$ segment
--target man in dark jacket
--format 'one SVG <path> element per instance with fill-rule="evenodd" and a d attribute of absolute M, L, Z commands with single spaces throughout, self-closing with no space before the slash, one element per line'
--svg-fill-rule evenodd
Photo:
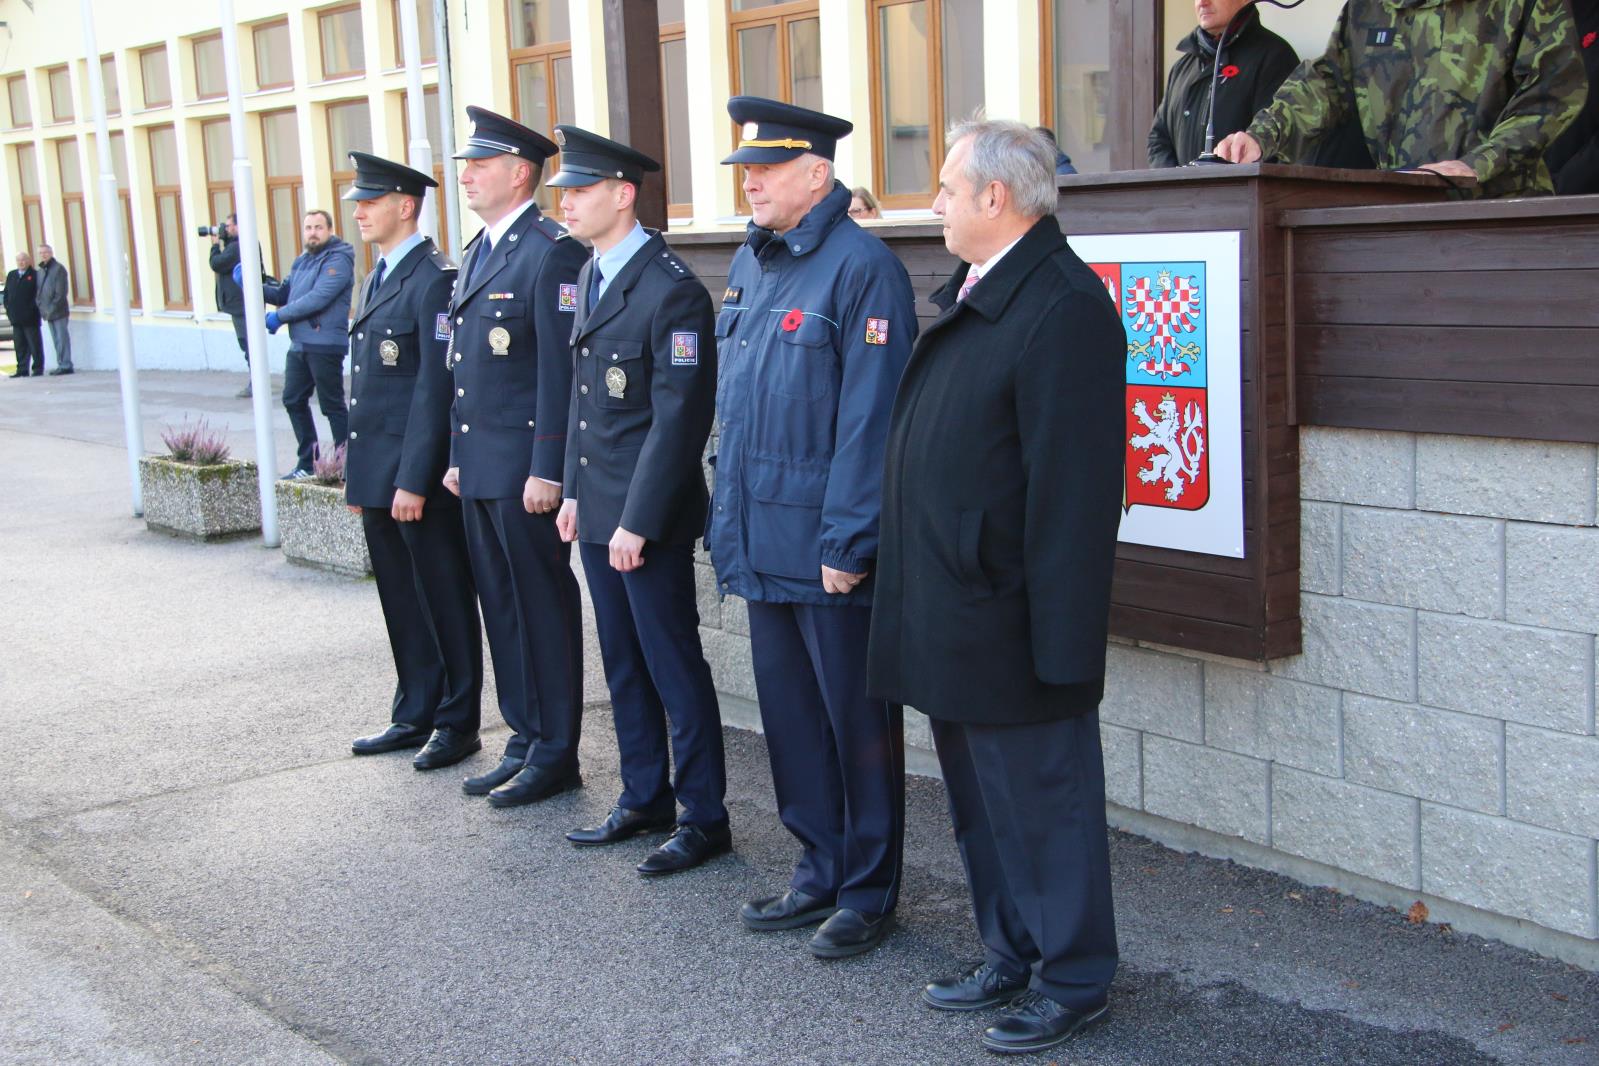
<path fill-rule="evenodd" d="M 245 308 L 242 286 L 233 278 L 234 268 L 240 264 L 241 254 L 238 238 L 236 215 L 229 214 L 223 222 L 220 233 L 211 234 L 212 245 L 209 257 L 209 264 L 215 275 L 215 301 L 217 310 L 230 316 L 238 344 L 248 367 L 249 358 L 244 314 Z M 235 395 L 239 398 L 251 397 L 251 386 L 247 376 L 245 386 Z"/>
<path fill-rule="evenodd" d="M 646 171 L 660 171 L 660 163 L 622 144 L 572 126 L 556 126 L 562 169 L 548 184 L 563 190 L 561 202 L 571 236 L 590 242 L 595 252 L 578 279 L 579 304 L 572 334 L 575 368 L 558 529 L 564 541 L 578 540 L 612 702 L 621 767 L 623 794 L 605 822 L 567 834 L 576 845 L 605 845 L 649 831 L 674 828 L 673 835 L 637 867 L 646 877 L 669 874 L 698 865 L 731 846 L 719 704 L 699 635 L 693 542 L 703 533 L 707 501 L 702 456 L 714 413 L 717 368 L 712 305 L 705 287 L 665 244 L 636 221 L 635 200 Z"/>
<path fill-rule="evenodd" d="M 74 372 L 71 353 L 70 332 L 70 283 L 65 266 L 54 256 L 52 246 L 42 243 L 38 250 L 38 266 L 36 272 L 38 280 L 37 303 L 38 313 L 49 329 L 56 358 L 56 366 L 48 372 L 51 376 L 68 375 Z"/>
<path fill-rule="evenodd" d="M 283 323 L 289 326 L 291 345 L 287 356 L 282 399 L 297 439 L 297 464 L 284 480 L 309 477 L 318 443 L 317 429 L 308 404 L 314 391 L 332 432 L 336 448 L 347 440 L 347 410 L 343 388 L 344 360 L 348 347 L 348 327 L 353 285 L 354 252 L 352 246 L 332 232 L 332 215 L 318 208 L 305 214 L 303 222 L 304 251 L 293 263 L 289 277 L 280 283 L 263 285 L 264 300 L 279 307 L 266 313 L 266 329 L 273 334 Z M 233 277 L 240 276 L 236 265 Z"/>
<path fill-rule="evenodd" d="M 1578 47 L 1583 61 L 1588 83 L 1585 104 L 1575 120 L 1551 145 L 1545 156 L 1545 162 L 1551 173 L 1556 193 L 1563 195 L 1599 194 L 1599 0 L 1571 0 L 1575 22 Z"/>
<path fill-rule="evenodd" d="M 753 931 L 781 930 L 823 921 L 808 947 L 818 957 L 836 957 L 866 951 L 881 941 L 898 901 L 903 841 L 903 737 L 901 708 L 867 697 L 864 647 L 870 624 L 887 412 L 917 329 L 908 272 L 884 244 L 846 215 L 852 194 L 832 176 L 836 144 L 853 126 L 833 116 L 755 97 L 734 97 L 727 110 L 743 130 L 737 150 L 723 162 L 745 164 L 744 188 L 754 215 L 745 244 L 735 254 L 717 323 L 719 436 L 712 512 L 705 537 L 721 592 L 747 599 L 753 667 L 781 820 L 804 847 L 787 891 L 745 903 L 740 918 Z"/>
<path fill-rule="evenodd" d="M 986 958 L 966 973 L 927 985 L 922 1000 L 935 1009 L 964 1011 L 1009 1004 L 982 1039 L 995 1052 L 1036 1051 L 1066 1039 L 1103 1015 L 1117 961 L 1097 708 L 1103 691 L 1110 592 L 1121 499 L 1125 333 L 1100 280 L 1069 248 L 1056 221 L 1052 155 L 1043 139 L 1017 123 L 976 121 L 953 129 L 933 211 L 943 216 L 946 247 L 965 262 L 933 299 L 944 312 L 920 337 L 895 397 L 886 454 L 877 599 L 871 634 L 869 690 L 877 697 L 914 706 L 929 715 Z"/>
<path fill-rule="evenodd" d="M 382 732 L 354 740 L 351 751 L 360 756 L 423 746 L 412 762 L 417 770 L 433 770 L 453 765 L 480 749 L 479 727 L 482 672 L 481 633 L 459 502 L 441 483 L 448 464 L 453 383 L 445 359 L 449 301 L 457 271 L 417 226 L 426 189 L 437 185 L 432 177 L 365 153 L 351 152 L 356 178 L 345 198 L 356 202 L 354 215 L 364 240 L 376 246 L 381 256 L 366 282 L 351 328 L 352 377 L 345 493 L 347 503 L 361 515 L 397 674 L 390 725 Z"/>
<path fill-rule="evenodd" d="M 6 315 L 12 325 L 17 368 L 11 377 L 18 378 L 30 376 L 30 361 L 34 376 L 44 376 L 44 357 L 37 298 L 38 279 L 30 254 L 21 251 L 16 257 L 17 268 L 7 274 L 5 283 L 4 304 Z"/>

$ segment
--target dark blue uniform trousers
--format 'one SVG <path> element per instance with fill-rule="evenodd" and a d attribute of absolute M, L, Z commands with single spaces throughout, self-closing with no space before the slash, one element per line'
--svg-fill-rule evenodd
<path fill-rule="evenodd" d="M 396 522 L 386 508 L 364 507 L 361 512 L 363 529 L 372 563 L 397 674 L 397 686 L 392 709 L 392 721 L 432 729 L 447 727 L 473 733 L 479 729 L 483 678 L 481 630 L 460 508 L 452 503 L 442 504 L 429 500 L 419 521 Z"/>
<path fill-rule="evenodd" d="M 580 553 L 591 596 L 617 735 L 623 791 L 618 804 L 628 810 L 675 813 L 674 798 L 683 805 L 680 823 L 709 827 L 727 823 L 725 762 L 718 699 L 701 644 L 692 547 L 646 542 L 643 566 L 624 575 L 610 566 L 608 544 L 580 543 Z M 668 722 L 670 729 L 670 753 L 676 772 L 669 787 Z"/>
<path fill-rule="evenodd" d="M 955 833 L 973 899 L 976 922 L 988 962 L 1003 974 L 1021 979 L 1031 973 L 1030 987 L 1075 1010 L 1088 1010 L 1105 1002 L 1118 961 L 1108 853 L 1104 774 L 1097 712 L 1045 723 L 990 725 L 930 722 L 948 795 Z"/>
<path fill-rule="evenodd" d="M 750 602 L 748 606 L 754 673 L 781 821 L 805 849 L 791 881 L 792 888 L 868 914 L 887 913 L 896 908 L 901 876 L 904 823 L 904 752 L 902 708 L 866 697 L 866 657 L 871 607 Z"/>
<path fill-rule="evenodd" d="M 582 702 L 582 672 L 581 599 L 575 576 L 570 569 L 570 545 L 559 540 L 553 514 L 529 515 L 519 498 L 462 500 L 470 557 L 494 667 L 500 711 L 512 734 L 504 754 L 539 769 L 562 771 L 577 768 Z"/>
<path fill-rule="evenodd" d="M 297 469 L 310 470 L 319 438 L 309 403 L 313 391 L 317 394 L 320 409 L 329 422 L 335 447 L 345 444 L 348 436 L 348 415 L 343 388 L 343 364 L 346 351 L 337 347 L 304 349 L 292 346 L 286 357 L 282 401 L 297 439 Z"/>

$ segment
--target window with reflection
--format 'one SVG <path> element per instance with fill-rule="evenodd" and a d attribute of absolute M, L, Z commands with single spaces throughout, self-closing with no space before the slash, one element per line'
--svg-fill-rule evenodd
<path fill-rule="evenodd" d="M 117 185 L 121 219 L 124 230 L 124 270 L 130 306 L 138 310 L 142 305 L 134 233 L 126 138 L 122 131 L 113 131 L 110 136 L 113 167 Z"/>
<path fill-rule="evenodd" d="M 414 0 L 417 16 L 420 61 L 425 64 L 436 62 L 437 57 L 435 36 L 433 0 Z M 394 67 L 404 67 L 403 38 L 402 34 L 400 0 L 390 0 L 394 47 Z"/>
<path fill-rule="evenodd" d="M 775 99 L 814 110 L 822 110 L 820 25 L 816 2 L 775 2 L 771 0 L 728 0 L 733 93 Z M 749 207 L 742 189 L 743 167 L 737 167 L 737 210 L 748 214 Z"/>
<path fill-rule="evenodd" d="M 575 122 L 575 116 L 569 9 L 566 0 L 509 0 L 507 7 L 511 48 L 512 81 L 517 121 L 547 136 L 552 135 L 554 124 Z M 555 213 L 557 199 L 548 188 L 541 185 L 536 199 L 545 213 Z M 559 167 L 558 156 L 545 163 L 544 176 L 552 175 Z"/>
<path fill-rule="evenodd" d="M 873 71 L 873 115 L 876 149 L 874 165 L 879 197 L 886 206 L 928 207 L 937 189 L 937 175 L 944 162 L 946 128 L 973 115 L 984 103 L 983 29 L 981 0 L 873 0 L 871 15 L 872 48 L 876 59 Z"/>
<path fill-rule="evenodd" d="M 19 188 L 22 194 L 23 214 L 27 250 L 30 255 L 36 255 L 38 246 L 45 241 L 39 178 L 35 147 L 30 143 L 20 143 L 14 149 Z"/>
<path fill-rule="evenodd" d="M 257 89 L 267 89 L 292 86 L 294 82 L 292 66 L 290 33 L 287 19 L 255 26 L 252 32 L 252 43 L 255 61 Z"/>
<path fill-rule="evenodd" d="M 176 131 L 172 125 L 149 128 L 148 135 L 151 165 L 151 176 L 164 295 L 164 307 L 168 310 L 190 310 L 187 243 L 185 239 L 180 182 L 180 166 Z"/>
<path fill-rule="evenodd" d="M 8 97 L 10 108 L 10 128 L 17 129 L 32 127 L 32 120 L 26 75 L 18 74 L 6 79 Z"/>
<path fill-rule="evenodd" d="M 317 15 L 321 48 L 323 79 L 328 80 L 365 73 L 364 44 L 360 5 L 350 5 L 322 11 Z"/>
<path fill-rule="evenodd" d="M 116 75 L 116 65 L 113 55 L 106 55 L 101 57 L 101 76 L 105 111 L 108 116 L 117 116 L 121 114 L 120 101 L 120 93 Z"/>
<path fill-rule="evenodd" d="M 260 117 L 267 202 L 267 240 L 263 241 L 264 269 L 278 278 L 286 274 L 300 247 L 301 220 L 305 212 L 302 163 L 297 112 L 291 109 L 263 113 Z"/>
<path fill-rule="evenodd" d="M 443 196 L 444 170 L 441 148 L 442 138 L 439 111 L 438 88 L 434 86 L 423 88 L 423 104 L 426 126 L 426 133 L 433 159 L 432 175 L 440 187 L 434 190 L 433 200 L 436 213 L 435 228 L 437 246 L 448 254 L 452 251 L 452 242 L 449 237 Z M 410 138 L 409 94 L 400 93 L 402 127 L 404 134 L 404 143 L 408 145 Z"/>
<path fill-rule="evenodd" d="M 166 47 L 162 45 L 143 49 L 138 52 L 143 103 L 146 109 L 167 106 L 172 103 L 171 82 Z"/>
<path fill-rule="evenodd" d="M 235 212 L 234 186 L 231 178 L 232 162 L 231 121 L 225 117 L 201 122 L 200 128 L 207 192 L 207 225 L 220 225 L 227 216 Z"/>
<path fill-rule="evenodd" d="M 195 39 L 191 42 L 195 76 L 196 98 L 203 101 L 227 96 L 222 34 L 218 32 Z"/>
<path fill-rule="evenodd" d="M 66 247 L 64 252 L 70 284 L 70 300 L 73 306 L 94 306 L 94 297 L 84 198 L 84 180 L 77 140 L 63 140 L 55 142 L 58 164 Z"/>
<path fill-rule="evenodd" d="M 658 0 L 658 19 L 660 26 L 660 56 L 663 108 L 665 123 L 665 158 L 663 162 L 667 192 L 669 217 L 691 217 L 693 196 L 688 107 L 688 75 L 686 67 L 686 43 L 683 16 L 683 0 Z"/>
<path fill-rule="evenodd" d="M 1043 95 L 1045 121 L 1056 133 L 1057 142 L 1080 173 L 1100 173 L 1113 170 L 1110 115 L 1112 14 L 1107 0 L 1042 0 L 1045 91 Z"/>
<path fill-rule="evenodd" d="M 70 75 L 67 66 L 63 65 L 49 69 L 46 73 L 51 111 L 51 121 L 55 123 L 64 123 L 74 121 L 74 111 Z"/>
<path fill-rule="evenodd" d="M 356 247 L 355 283 L 358 291 L 361 280 L 374 261 L 373 249 L 360 240 L 354 217 L 354 202 L 342 199 L 344 193 L 354 185 L 355 171 L 347 153 L 351 151 L 373 152 L 370 110 L 367 100 L 355 100 L 326 105 L 326 118 L 330 152 L 329 169 L 331 173 L 333 202 L 328 209 L 337 221 L 336 233 Z"/>

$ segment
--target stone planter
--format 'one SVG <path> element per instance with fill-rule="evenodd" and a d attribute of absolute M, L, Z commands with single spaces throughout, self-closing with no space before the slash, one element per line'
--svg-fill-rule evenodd
<path fill-rule="evenodd" d="M 149 530 L 206 541 L 220 540 L 260 531 L 261 515 L 256 466 L 252 462 L 233 460 L 211 466 L 177 462 L 166 456 L 145 456 L 140 459 L 140 476 L 145 521 Z"/>
<path fill-rule="evenodd" d="M 275 483 L 281 548 L 291 562 L 355 576 L 371 575 L 372 569 L 359 515 L 347 510 L 343 485 L 325 485 L 306 480 Z"/>

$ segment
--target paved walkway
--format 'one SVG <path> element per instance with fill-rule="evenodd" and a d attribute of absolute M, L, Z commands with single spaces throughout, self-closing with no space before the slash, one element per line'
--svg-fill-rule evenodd
<path fill-rule="evenodd" d="M 956 969 L 975 953 L 974 934 L 938 781 L 910 782 L 906 878 L 897 934 L 872 955 L 825 965 L 803 952 L 804 931 L 756 937 L 736 923 L 738 902 L 781 885 L 796 849 L 776 821 L 762 737 L 727 731 L 735 854 L 686 875 L 646 883 L 631 871 L 650 842 L 579 852 L 560 833 L 604 814 L 617 792 L 614 746 L 604 704 L 591 707 L 582 747 L 587 788 L 531 808 L 500 812 L 460 795 L 458 771 L 416 774 L 403 756 L 351 759 L 347 740 L 380 723 L 393 680 L 373 586 L 296 567 L 252 541 L 200 546 L 151 534 L 129 516 L 115 375 L 81 374 L 41 382 L 0 380 L 0 602 L 8 630 L 0 652 L 0 726 L 7 766 L 0 778 L 0 1061 L 31 1063 L 968 1063 L 997 1061 L 975 1045 L 982 1018 L 935 1015 L 915 1002 L 921 981 Z M 1123 957 L 1109 1022 L 1047 1061 L 1138 1066 L 1190 1064 L 1591 1064 L 1599 1062 L 1599 976 L 1280 878 L 1115 834 L 1112 851 Z M 145 374 L 145 412 L 153 427 L 180 412 L 209 412 L 250 452 L 247 402 L 231 400 L 239 375 Z M 494 720 L 486 751 L 461 769 L 488 765 L 505 734 Z"/>

